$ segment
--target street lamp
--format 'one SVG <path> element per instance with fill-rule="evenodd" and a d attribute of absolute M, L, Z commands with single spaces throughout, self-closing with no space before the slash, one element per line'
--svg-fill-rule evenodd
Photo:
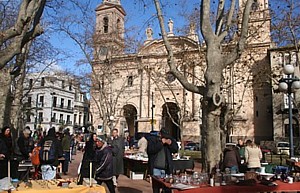
<path fill-rule="evenodd" d="M 154 94 L 152 91 L 151 99 L 152 103 L 151 108 L 151 131 L 154 131 L 154 107 L 155 109 L 154 100 Z"/>
<path fill-rule="evenodd" d="M 293 65 L 289 64 L 286 65 L 284 65 L 283 71 L 286 76 L 287 74 L 287 77 L 284 77 L 279 80 L 279 90 L 282 92 L 286 93 L 288 97 L 288 101 L 289 117 L 289 135 L 290 153 L 290 157 L 294 157 L 294 153 L 293 136 L 293 129 L 292 110 L 292 93 L 296 92 L 294 91 L 300 88 L 300 79 L 293 75 L 294 71 L 295 70 Z"/>

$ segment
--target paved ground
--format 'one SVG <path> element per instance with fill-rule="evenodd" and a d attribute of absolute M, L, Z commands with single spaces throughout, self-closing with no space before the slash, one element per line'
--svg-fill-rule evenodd
<path fill-rule="evenodd" d="M 118 184 L 116 192 L 119 193 L 152 193 L 151 183 L 145 180 L 133 180 L 124 175 L 120 175 L 119 179 L 118 180 Z M 72 162 L 69 167 L 69 170 L 68 175 L 62 175 L 62 178 L 77 178 L 77 171 L 79 164 L 80 163 L 82 159 L 82 155 L 83 155 L 81 151 L 77 151 L 77 154 L 72 157 L 73 158 Z M 196 162 L 195 163 L 195 171 L 200 171 L 200 164 Z M 109 192 L 108 189 L 107 192 Z"/>
<path fill-rule="evenodd" d="M 118 181 L 118 185 L 116 191 L 118 193 L 152 193 L 151 183 L 145 180 L 133 180 L 124 175 L 120 175 Z M 79 164 L 80 163 L 82 159 L 82 155 L 83 155 L 81 151 L 77 151 L 77 154 L 72 157 L 73 158 L 72 163 L 70 163 L 68 175 L 62 175 L 62 178 L 77 178 L 77 171 Z M 109 192 L 108 189 L 107 192 Z"/>

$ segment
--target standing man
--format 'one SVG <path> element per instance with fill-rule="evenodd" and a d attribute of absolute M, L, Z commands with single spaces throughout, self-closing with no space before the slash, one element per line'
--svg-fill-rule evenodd
<path fill-rule="evenodd" d="M 95 177 L 97 184 L 101 185 L 103 181 L 107 186 L 108 188 L 110 193 L 115 193 L 115 188 L 113 182 L 113 159 L 111 147 L 108 146 L 106 140 L 105 142 L 105 138 L 97 137 L 96 142 L 96 156 L 95 162 L 96 166 Z"/>
<path fill-rule="evenodd" d="M 113 160 L 113 172 L 114 176 L 113 180 L 114 182 L 114 186 L 117 186 L 117 180 L 119 176 L 119 175 L 124 173 L 124 166 L 123 162 L 124 150 L 124 140 L 123 138 L 119 136 L 118 129 L 117 130 L 116 128 L 112 130 L 112 132 L 110 144 L 112 148 Z"/>
<path fill-rule="evenodd" d="M 174 138 L 170 136 L 168 131 L 164 128 L 163 127 L 160 131 L 159 136 L 152 136 L 148 138 L 147 152 L 148 156 L 148 168 L 149 172 L 152 177 L 155 176 L 161 178 L 165 177 L 167 173 L 168 175 L 173 173 L 173 168 L 172 153 L 177 153 L 178 151 L 178 145 Z M 154 182 L 152 185 L 153 193 L 158 193 L 160 192 L 160 188 L 156 187 Z"/>
<path fill-rule="evenodd" d="M 64 132 L 63 136 L 62 141 L 63 154 L 65 159 L 62 166 L 62 171 L 64 175 L 67 175 L 70 159 L 70 153 L 71 139 L 70 134 L 68 129 L 67 128 Z"/>

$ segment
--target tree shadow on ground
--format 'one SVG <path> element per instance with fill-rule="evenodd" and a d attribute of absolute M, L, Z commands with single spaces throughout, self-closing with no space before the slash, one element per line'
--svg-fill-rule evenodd
<path fill-rule="evenodd" d="M 119 193 L 142 193 L 143 191 L 135 189 L 136 188 L 124 187 L 119 187 L 117 188 Z"/>

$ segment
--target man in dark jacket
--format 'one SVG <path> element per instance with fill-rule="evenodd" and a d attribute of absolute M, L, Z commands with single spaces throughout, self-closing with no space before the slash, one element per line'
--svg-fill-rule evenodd
<path fill-rule="evenodd" d="M 42 177 L 45 181 L 46 180 L 54 179 L 56 175 L 56 169 L 59 164 L 59 162 L 58 158 L 64 157 L 63 156 L 63 154 L 61 142 L 56 138 L 55 128 L 53 127 L 51 128 L 50 128 L 46 137 L 42 139 L 40 144 L 41 148 L 40 156 L 41 158 L 41 163 Z M 43 150 L 45 145 L 45 142 L 47 142 L 51 140 L 54 146 L 54 153 L 55 158 L 47 161 L 46 160 L 42 158 L 43 154 Z"/>
<path fill-rule="evenodd" d="M 101 185 L 103 181 L 107 186 L 110 192 L 111 193 L 115 193 L 115 188 L 113 184 L 113 159 L 111 147 L 108 146 L 104 138 L 98 137 L 97 136 L 96 145 L 96 165 L 95 178 L 98 184 Z"/>
<path fill-rule="evenodd" d="M 168 175 L 173 173 L 173 168 L 172 153 L 177 153 L 178 151 L 178 145 L 176 141 L 170 136 L 168 131 L 164 128 L 163 127 L 160 131 L 159 136 L 152 136 L 148 138 L 147 152 L 148 156 L 148 169 L 151 176 L 155 176 L 161 178 L 165 177 L 167 173 Z M 152 185 L 153 193 L 158 193 L 160 192 L 159 188 L 153 186 L 154 184 L 153 182 Z"/>
<path fill-rule="evenodd" d="M 124 173 L 124 166 L 123 162 L 124 152 L 124 138 L 119 136 L 118 129 L 113 129 L 112 132 L 111 139 L 109 143 L 110 144 L 112 148 L 113 158 L 113 176 L 114 174 L 113 181 L 115 186 L 117 186 L 117 180 L 119 176 L 119 175 Z"/>
<path fill-rule="evenodd" d="M 62 166 L 62 171 L 64 175 L 67 175 L 68 170 L 69 166 L 70 158 L 70 153 L 71 139 L 70 132 L 69 134 L 69 129 L 66 129 L 64 132 L 63 137 L 61 141 L 63 150 L 63 155 L 65 159 Z"/>

